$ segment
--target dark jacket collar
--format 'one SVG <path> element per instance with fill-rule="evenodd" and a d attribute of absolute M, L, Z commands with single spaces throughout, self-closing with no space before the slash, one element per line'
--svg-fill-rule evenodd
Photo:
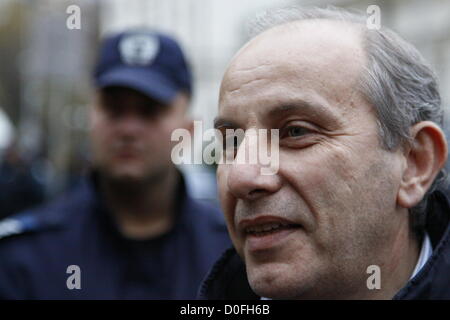
<path fill-rule="evenodd" d="M 206 279 L 202 284 L 199 291 L 198 298 L 204 300 L 249 300 L 260 299 L 252 290 L 248 282 L 244 264 L 233 247 L 226 250 L 210 271 Z"/>
<path fill-rule="evenodd" d="M 433 253 L 427 262 L 417 275 L 412 279 L 392 298 L 396 300 L 425 299 L 450 299 L 450 226 L 449 222 L 450 218 L 450 208 L 449 201 L 445 194 L 440 191 L 436 191 L 431 195 L 427 209 L 426 231 L 429 234 L 433 249 Z"/>
<path fill-rule="evenodd" d="M 393 299 L 450 299 L 450 208 L 449 201 L 443 192 L 439 191 L 435 191 L 430 197 L 427 208 L 427 217 L 426 230 L 430 237 L 433 248 L 433 254 L 417 275 L 412 279 L 395 295 Z M 229 248 L 216 263 L 209 273 L 199 290 L 199 299 L 210 299 L 217 300 L 224 299 L 228 300 L 245 299 L 260 299 L 249 286 L 244 263 L 237 254 L 234 248 Z"/>

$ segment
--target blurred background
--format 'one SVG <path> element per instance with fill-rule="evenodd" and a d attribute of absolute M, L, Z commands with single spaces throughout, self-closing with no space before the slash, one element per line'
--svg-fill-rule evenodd
<path fill-rule="evenodd" d="M 247 40 L 246 21 L 264 9 L 294 5 L 313 5 L 324 6 L 329 4 L 366 10 L 369 5 L 377 4 L 381 10 L 381 23 L 391 28 L 418 47 L 427 60 L 431 62 L 440 77 L 443 106 L 447 110 L 450 105 L 450 0 L 322 1 L 278 0 L 96 0 L 0 0 L 0 217 L 51 198 L 73 185 L 86 170 L 89 164 L 89 150 L 87 112 L 92 95 L 91 82 L 91 70 L 95 60 L 99 41 L 103 35 L 134 27 L 152 27 L 169 33 L 179 40 L 193 68 L 195 88 L 191 112 L 194 119 L 204 121 L 204 130 L 210 128 L 217 109 L 217 99 L 220 81 L 228 62 L 240 46 Z M 196 198 L 214 200 L 216 196 L 214 169 L 195 165 L 183 168 L 191 191 Z M 65 11 L 71 4 L 81 8 L 81 29 L 70 29 L 65 25 L 70 14 Z M 450 113 L 446 112 L 446 124 Z"/>

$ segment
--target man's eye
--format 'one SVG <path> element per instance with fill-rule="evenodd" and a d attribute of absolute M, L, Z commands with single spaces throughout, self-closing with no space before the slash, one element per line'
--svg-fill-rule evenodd
<path fill-rule="evenodd" d="M 286 131 L 286 136 L 291 137 L 297 137 L 305 135 L 311 133 L 311 131 L 303 127 L 293 126 L 292 127 L 288 127 Z"/>
<path fill-rule="evenodd" d="M 226 150 L 230 151 L 231 150 L 235 150 L 237 149 L 239 145 L 239 141 L 238 137 L 234 136 L 225 136 L 225 138 L 223 141 L 223 149 Z"/>

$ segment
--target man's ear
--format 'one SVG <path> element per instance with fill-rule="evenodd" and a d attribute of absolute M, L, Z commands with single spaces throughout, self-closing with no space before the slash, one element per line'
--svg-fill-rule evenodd
<path fill-rule="evenodd" d="M 405 148 L 406 166 L 404 169 L 400 186 L 397 196 L 397 203 L 401 206 L 407 208 L 412 208 L 420 202 L 428 189 L 429 189 L 440 170 L 444 166 L 447 159 L 447 144 L 445 136 L 442 130 L 434 123 L 430 121 L 424 121 L 416 124 L 411 128 L 411 132 L 412 142 L 408 148 Z"/>

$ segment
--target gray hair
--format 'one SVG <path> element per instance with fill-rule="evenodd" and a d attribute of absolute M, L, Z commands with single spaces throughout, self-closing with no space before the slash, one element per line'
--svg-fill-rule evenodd
<path fill-rule="evenodd" d="M 366 27 L 366 17 L 364 13 L 354 10 L 348 10 L 329 6 L 325 8 L 307 8 L 293 7 L 268 11 L 258 16 L 248 24 L 251 37 L 273 27 L 301 20 L 320 19 L 335 20 L 353 23 L 360 26 L 363 33 L 363 46 L 367 56 L 368 62 L 361 76 L 359 90 L 366 99 L 374 106 L 378 120 L 378 128 L 381 147 L 392 151 L 412 142 L 410 134 L 410 127 L 421 121 L 432 121 L 442 127 L 443 123 L 443 116 L 437 78 L 432 69 L 415 47 L 408 43 L 395 33 L 384 27 L 378 29 L 370 29 Z M 446 174 L 443 168 L 420 203 L 410 210 L 413 228 L 421 234 L 425 226 L 427 201 L 434 190 L 445 181 Z"/>

